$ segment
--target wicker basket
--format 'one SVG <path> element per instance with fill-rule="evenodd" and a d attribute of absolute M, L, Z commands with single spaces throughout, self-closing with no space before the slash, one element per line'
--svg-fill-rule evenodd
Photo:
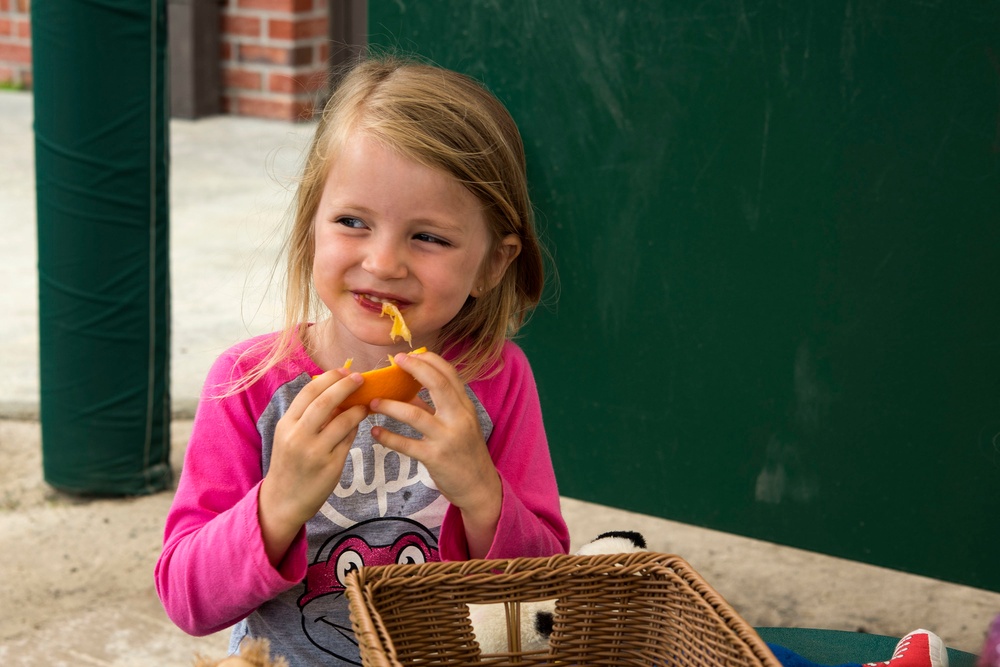
<path fill-rule="evenodd" d="M 564 556 L 366 567 L 349 576 L 347 587 L 351 617 L 365 667 L 408 665 L 545 665 L 754 666 L 781 667 L 755 631 L 680 557 L 651 552 L 589 556 Z M 475 639 L 467 604 L 506 603 L 508 618 L 516 625 L 520 603 L 556 598 L 553 630 L 547 650 L 521 650 L 518 632 L 510 632 L 510 652 L 484 655 Z"/>

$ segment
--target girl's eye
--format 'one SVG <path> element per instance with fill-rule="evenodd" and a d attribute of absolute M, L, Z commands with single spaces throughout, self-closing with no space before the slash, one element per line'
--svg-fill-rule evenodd
<path fill-rule="evenodd" d="M 348 216 L 344 216 L 336 219 L 336 223 L 352 229 L 362 229 L 366 227 L 365 223 L 360 219 Z"/>
<path fill-rule="evenodd" d="M 446 247 L 450 247 L 452 245 L 448 241 L 439 237 L 424 233 L 420 233 L 413 236 L 414 239 L 419 241 L 436 244 Z"/>

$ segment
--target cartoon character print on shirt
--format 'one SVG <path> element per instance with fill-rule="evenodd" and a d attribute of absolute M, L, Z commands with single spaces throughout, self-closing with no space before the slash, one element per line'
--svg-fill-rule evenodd
<path fill-rule="evenodd" d="M 302 628 L 310 642 L 321 650 L 349 663 L 359 664 L 357 640 L 349 623 L 348 602 L 345 592 L 347 575 L 363 566 L 399 564 L 414 564 L 439 560 L 437 542 L 433 534 L 421 525 L 408 519 L 394 518 L 381 518 L 365 521 L 331 537 L 320 549 L 314 562 L 308 567 L 305 582 L 305 592 L 298 601 L 302 617 Z"/>

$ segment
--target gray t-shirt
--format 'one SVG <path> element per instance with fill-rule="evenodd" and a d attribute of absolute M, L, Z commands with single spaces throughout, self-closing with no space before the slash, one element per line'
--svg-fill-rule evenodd
<path fill-rule="evenodd" d="M 370 433 L 373 422 L 411 438 L 421 437 L 411 428 L 382 415 L 372 415 L 361 424 L 346 461 L 340 483 L 321 510 L 306 525 L 309 565 L 305 581 L 262 605 L 232 629 L 229 652 L 236 652 L 244 637 L 269 637 L 272 655 L 285 657 L 291 666 L 361 664 L 358 647 L 349 618 L 348 601 L 344 591 L 346 575 L 360 566 L 439 561 L 437 540 L 448 503 L 435 486 L 423 464 L 384 447 L 373 440 Z M 311 379 L 305 374 L 278 388 L 256 425 L 262 440 L 262 471 L 267 474 L 276 424 L 298 393 Z M 492 431 L 492 421 L 476 396 L 465 388 L 474 405 L 486 440 Z M 426 389 L 420 396 L 429 402 Z"/>

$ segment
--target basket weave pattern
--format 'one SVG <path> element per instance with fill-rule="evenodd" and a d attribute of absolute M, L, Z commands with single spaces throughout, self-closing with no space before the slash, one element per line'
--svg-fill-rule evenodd
<path fill-rule="evenodd" d="M 367 567 L 349 576 L 347 588 L 352 622 L 365 667 L 412 665 L 615 665 L 721 667 L 781 667 L 756 633 L 681 557 L 651 552 L 642 553 L 507 559 Z M 553 630 L 547 650 L 521 650 L 518 631 L 509 630 L 509 652 L 497 654 L 482 654 L 470 624 L 468 604 L 505 603 L 509 627 L 517 629 L 521 602 L 556 599 Z"/>

